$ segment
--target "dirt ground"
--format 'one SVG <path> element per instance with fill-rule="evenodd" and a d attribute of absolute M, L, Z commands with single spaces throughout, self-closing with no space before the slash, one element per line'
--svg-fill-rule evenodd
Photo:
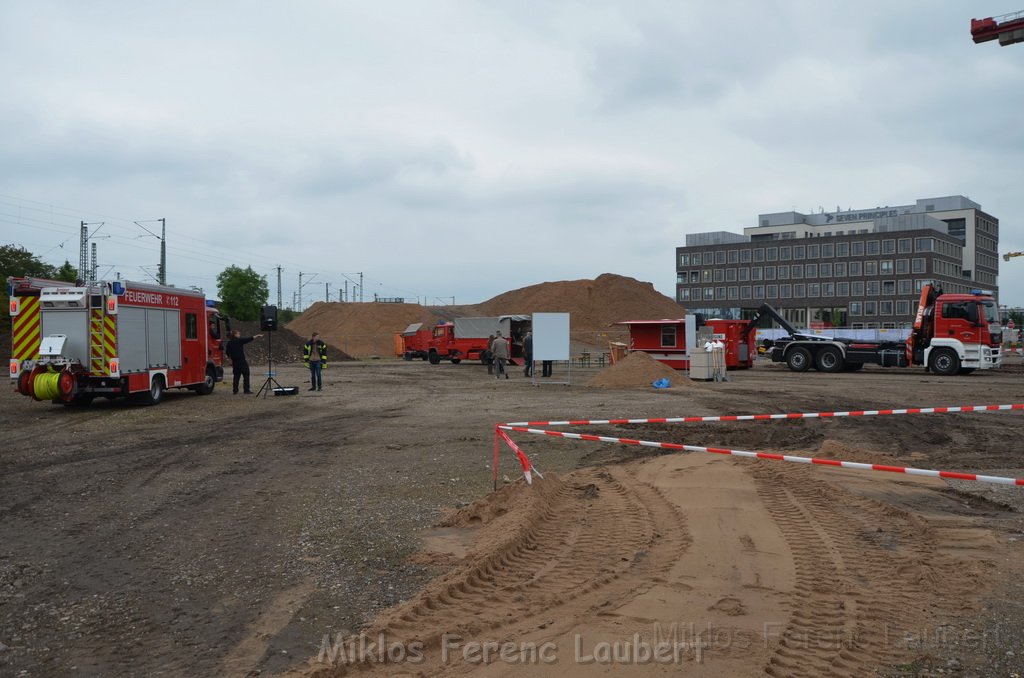
<path fill-rule="evenodd" d="M 171 392 L 156 408 L 100 401 L 87 408 L 63 408 L 0 391 L 0 676 L 361 675 L 650 675 L 1012 675 L 1024 672 L 1023 487 L 998 488 L 909 476 L 557 438 L 511 433 L 545 476 L 527 487 L 512 452 L 501 448 L 500 491 L 491 492 L 495 422 L 801 412 L 1024 402 L 1024 373 L 1018 365 L 997 373 L 940 379 L 917 369 L 797 374 L 763 363 L 722 383 L 677 383 L 670 389 L 586 387 L 600 369 L 556 365 L 554 380 L 535 385 L 515 370 L 509 380 L 493 380 L 481 366 L 383 360 L 331 364 L 323 392 L 264 398 L 234 396 L 221 384 L 210 397 Z M 1012 412 L 684 424 L 635 424 L 557 428 L 579 433 L 1022 477 L 1023 412 Z M 282 365 L 276 378 L 284 385 L 305 384 L 302 366 Z"/>

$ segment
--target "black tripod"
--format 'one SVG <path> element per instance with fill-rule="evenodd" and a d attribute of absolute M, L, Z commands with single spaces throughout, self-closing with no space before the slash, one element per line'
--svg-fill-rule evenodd
<path fill-rule="evenodd" d="M 261 395 L 265 398 L 270 394 L 274 386 L 278 389 L 284 388 L 274 379 L 275 373 L 273 372 L 272 343 L 273 330 L 267 330 L 268 364 L 267 377 L 256 395 L 258 399 Z"/>

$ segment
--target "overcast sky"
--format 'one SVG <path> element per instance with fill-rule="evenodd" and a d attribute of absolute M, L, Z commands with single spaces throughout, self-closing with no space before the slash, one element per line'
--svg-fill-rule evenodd
<path fill-rule="evenodd" d="M 366 294 L 438 303 L 473 303 L 538 282 L 590 278 L 608 272 L 635 277 L 674 297 L 674 250 L 691 233 L 756 226 L 758 213 L 911 204 L 918 198 L 965 194 L 1001 221 L 1001 251 L 1024 250 L 1024 45 L 973 44 L 969 20 L 1024 10 L 1024 0 L 810 2 L 551 1 L 257 2 L 202 0 L 167 2 L 9 0 L 0 4 L 0 243 L 17 243 L 55 264 L 78 261 L 80 221 L 94 222 L 101 276 L 145 280 L 156 274 L 160 242 L 133 221 L 157 234 L 166 217 L 169 283 L 216 291 L 216 274 L 232 263 L 266 274 L 276 303 L 276 266 L 283 267 L 283 302 L 289 307 L 303 272 L 305 304 L 364 279 Z M 1024 257 L 1001 264 L 1001 304 L 1024 306 Z"/>

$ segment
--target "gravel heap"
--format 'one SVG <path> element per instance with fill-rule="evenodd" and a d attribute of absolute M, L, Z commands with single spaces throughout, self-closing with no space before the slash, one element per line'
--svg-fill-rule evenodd
<path fill-rule="evenodd" d="M 307 336 L 300 335 L 290 329 L 281 328 L 272 333 L 260 331 L 258 321 L 247 321 L 231 320 L 231 327 L 240 331 L 243 337 L 252 336 L 263 333 L 263 337 L 245 345 L 245 352 L 247 361 L 252 367 L 268 362 L 268 346 L 272 348 L 272 356 L 275 363 L 298 363 L 302 361 L 304 344 L 307 340 Z M 328 362 L 335 360 L 353 360 L 351 356 L 333 346 L 328 340 Z M 226 359 L 226 365 L 230 365 L 230 359 Z"/>

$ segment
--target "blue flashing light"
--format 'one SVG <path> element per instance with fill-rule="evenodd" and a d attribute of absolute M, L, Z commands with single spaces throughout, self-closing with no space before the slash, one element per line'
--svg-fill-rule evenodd
<path fill-rule="evenodd" d="M 125 293 L 125 288 L 122 282 L 118 281 L 115 281 L 111 283 L 112 292 L 117 296 L 123 296 Z"/>

